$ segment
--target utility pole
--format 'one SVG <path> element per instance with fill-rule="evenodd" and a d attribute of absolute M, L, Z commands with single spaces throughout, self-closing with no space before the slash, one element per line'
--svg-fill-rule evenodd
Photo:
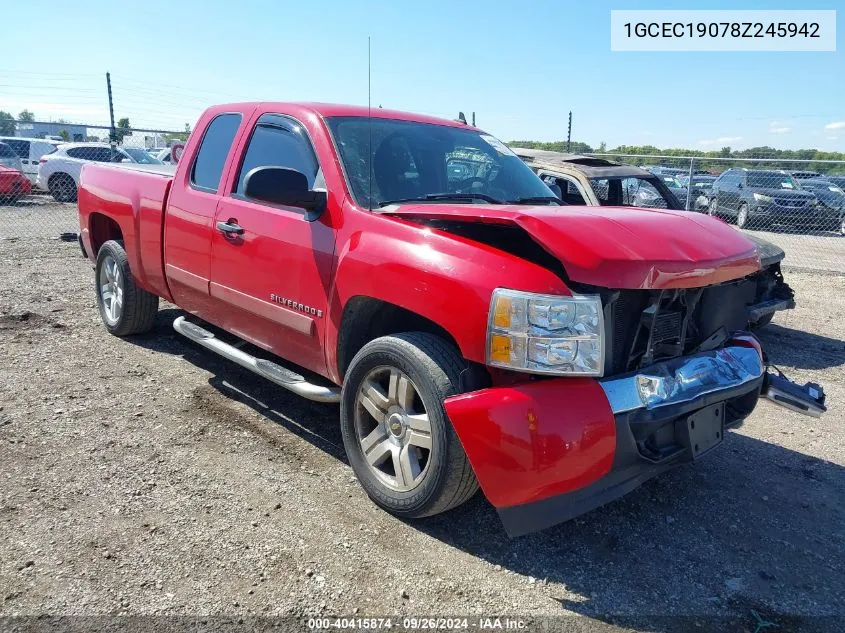
<path fill-rule="evenodd" d="M 567 138 L 567 152 L 571 152 L 571 140 L 572 118 L 572 111 L 569 111 L 568 133 Z"/>
<path fill-rule="evenodd" d="M 117 142 L 117 136 L 114 117 L 112 93 L 110 74 L 108 71 L 106 75 L 108 97 L 110 121 L 110 142 L 115 143 Z"/>
<path fill-rule="evenodd" d="M 475 113 L 473 110 L 472 115 L 472 126 L 475 127 L 476 125 L 476 120 Z"/>

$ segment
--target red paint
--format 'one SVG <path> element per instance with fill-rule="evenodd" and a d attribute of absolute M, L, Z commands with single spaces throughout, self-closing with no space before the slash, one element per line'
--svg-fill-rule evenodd
<path fill-rule="evenodd" d="M 616 443 L 615 419 L 602 389 L 596 380 L 568 378 L 536 381 L 505 387 L 497 387 L 447 398 L 445 407 L 486 497 L 495 507 L 506 507 L 531 502 L 585 487 L 608 473 L 612 466 Z"/>
<path fill-rule="evenodd" d="M 570 278 L 577 282 L 613 288 L 640 289 L 658 289 L 700 287 L 742 277 L 758 271 L 760 267 L 755 245 L 727 224 L 705 215 L 662 209 L 644 209 L 625 207 L 539 207 L 492 205 L 426 205 L 404 205 L 390 214 L 410 218 L 432 218 L 518 225 L 529 233 L 534 239 L 562 262 Z"/>
<path fill-rule="evenodd" d="M 32 188 L 30 181 L 18 170 L 0 165 L 0 197 L 15 197 L 27 195 L 31 194 Z"/>

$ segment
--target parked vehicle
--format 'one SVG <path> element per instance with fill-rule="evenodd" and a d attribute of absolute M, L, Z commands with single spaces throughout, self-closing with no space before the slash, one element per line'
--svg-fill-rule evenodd
<path fill-rule="evenodd" d="M 36 185 L 39 161 L 41 157 L 56 151 L 58 143 L 42 139 L 17 137 L 0 137 L 0 142 L 7 144 L 18 156 L 21 160 L 21 167 L 22 171 L 32 185 Z"/>
<path fill-rule="evenodd" d="M 845 236 L 845 191 L 831 180 L 822 178 L 800 180 L 801 189 L 810 193 L 815 196 L 819 204 L 819 214 L 825 228 L 836 231 Z"/>
<path fill-rule="evenodd" d="M 132 162 L 140 164 L 154 164 L 158 165 L 163 163 L 158 158 L 145 149 L 141 148 L 125 147 L 121 147 L 122 150 L 128 154 Z"/>
<path fill-rule="evenodd" d="M 815 179 L 823 177 L 820 173 L 812 171 L 792 171 L 791 174 L 794 179 L 799 180 L 811 179 Z"/>
<path fill-rule="evenodd" d="M 701 211 L 706 211 L 709 205 L 713 183 L 715 182 L 716 176 L 705 174 L 694 174 L 689 198 L 690 200 L 690 210 Z M 689 175 L 678 178 L 682 186 L 689 189 L 690 185 Z"/>
<path fill-rule="evenodd" d="M 163 163 L 168 164 L 175 164 L 172 160 L 172 148 L 162 148 L 164 149 L 159 149 L 153 154 L 157 159 Z"/>
<path fill-rule="evenodd" d="M 28 179 L 19 170 L 4 166 L 0 166 L 0 203 L 5 204 L 14 204 L 20 198 L 31 193 L 31 185 Z"/>
<path fill-rule="evenodd" d="M 824 411 L 823 395 L 767 372 L 758 340 L 746 332 L 746 297 L 755 294 L 759 259 L 754 244 L 721 221 L 683 211 L 561 207 L 549 188 L 499 140 L 465 124 L 379 109 L 333 105 L 244 103 L 212 107 L 202 115 L 173 174 L 159 166 L 86 163 L 78 189 L 82 249 L 95 262 L 96 298 L 106 330 L 120 337 L 152 329 L 160 296 L 186 310 L 173 324 L 178 333 L 286 389 L 317 401 L 340 403 L 340 426 L 349 463 L 368 495 L 382 508 L 407 519 L 439 514 L 468 500 L 480 486 L 512 535 L 525 533 L 566 520 L 624 494 L 653 475 L 706 454 L 753 409 L 761 393 L 814 416 Z M 302 367 L 302 375 L 285 366 L 286 360 Z"/>
<path fill-rule="evenodd" d="M 20 158 L 8 144 L 0 142 L 0 167 L 4 167 L 17 170 L 18 172 L 22 172 L 22 163 Z"/>
<path fill-rule="evenodd" d="M 840 176 L 834 175 L 832 176 L 824 176 L 825 179 L 837 186 L 845 192 L 845 176 Z"/>
<path fill-rule="evenodd" d="M 664 176 L 657 176 L 639 168 L 602 159 L 555 152 L 520 148 L 511 148 L 567 204 L 594 206 L 628 206 L 681 210 L 685 207 L 666 185 Z M 758 289 L 746 306 L 750 327 L 763 327 L 770 322 L 777 311 L 795 308 L 794 293 L 784 280 L 780 264 L 786 255 L 781 248 L 757 236 L 747 235 L 757 246 L 761 262 L 761 271 L 754 275 Z M 703 176 L 696 176 L 693 181 L 695 186 Z"/>
<path fill-rule="evenodd" d="M 37 186 L 50 192 L 54 199 L 60 202 L 71 202 L 76 200 L 80 173 L 84 164 L 89 162 L 136 163 L 151 164 L 157 161 L 139 149 L 146 158 L 140 159 L 134 157 L 126 149 L 105 143 L 67 143 L 59 145 L 55 152 L 41 157 L 38 170 Z"/>
<path fill-rule="evenodd" d="M 806 229 L 811 228 L 818 228 L 824 224 L 823 216 L 819 213 L 818 202 L 812 194 L 802 190 L 790 174 L 782 171 L 750 170 L 733 168 L 725 171 L 713 183 L 708 211 L 709 215 L 719 215 L 735 219 L 738 228 L 767 228 L 777 225 L 787 225 Z"/>
<path fill-rule="evenodd" d="M 684 169 L 662 166 L 648 166 L 644 168 L 653 174 L 661 176 L 672 176 L 679 177 L 684 175 L 688 175 L 689 171 L 688 169 Z"/>

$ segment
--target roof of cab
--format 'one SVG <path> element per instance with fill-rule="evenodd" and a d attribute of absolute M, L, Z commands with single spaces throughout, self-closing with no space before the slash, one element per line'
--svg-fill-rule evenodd
<path fill-rule="evenodd" d="M 408 121 L 454 127 L 476 129 L 459 121 L 425 115 L 374 107 L 312 102 L 248 102 L 242 103 L 221 104 L 213 108 L 217 111 L 224 111 L 228 109 L 241 109 L 251 107 L 257 107 L 264 112 L 283 111 L 288 111 L 293 108 L 312 112 L 323 118 L 336 117 L 367 117 Z"/>

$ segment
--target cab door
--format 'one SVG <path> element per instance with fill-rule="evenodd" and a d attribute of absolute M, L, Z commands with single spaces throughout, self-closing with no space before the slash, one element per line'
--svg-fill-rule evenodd
<path fill-rule="evenodd" d="M 215 321 L 227 330 L 279 356 L 318 373 L 326 373 L 323 345 L 329 291 L 332 279 L 335 237 L 326 213 L 315 219 L 303 209 L 272 204 L 247 198 L 244 193 L 244 178 L 254 167 L 273 166 L 292 168 L 306 175 L 311 189 L 325 187 L 319 163 L 305 128 L 293 118 L 276 114 L 263 114 L 255 121 L 230 190 L 223 195 L 217 207 L 212 242 L 210 293 L 218 307 Z"/>

